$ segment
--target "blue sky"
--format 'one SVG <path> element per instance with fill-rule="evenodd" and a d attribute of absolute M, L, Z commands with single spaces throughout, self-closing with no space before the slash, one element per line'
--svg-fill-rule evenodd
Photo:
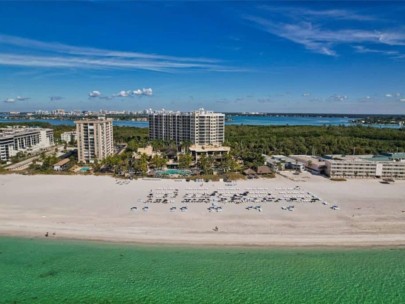
<path fill-rule="evenodd" d="M 405 114 L 405 10 L 405 2 L 349 1 L 334 2 L 316 1 L 304 2 L 285 1 L 279 2 L 229 1 L 219 2 L 177 1 L 114 2 L 96 1 L 54 2 L 0 2 L 0 111 L 26 111 L 57 108 L 89 110 L 104 109 L 129 110 L 156 109 L 191 110 L 201 107 L 217 111 L 304 112 L 331 113 L 394 113 Z"/>

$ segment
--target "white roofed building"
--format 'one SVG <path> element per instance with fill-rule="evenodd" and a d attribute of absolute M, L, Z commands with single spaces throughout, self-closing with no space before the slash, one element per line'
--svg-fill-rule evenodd
<path fill-rule="evenodd" d="M 0 161 L 9 161 L 11 157 L 15 156 L 18 152 L 31 153 L 35 153 L 42 150 L 50 147 L 54 145 L 54 137 L 52 129 L 40 128 L 12 127 L 6 128 L 0 128 Z"/>

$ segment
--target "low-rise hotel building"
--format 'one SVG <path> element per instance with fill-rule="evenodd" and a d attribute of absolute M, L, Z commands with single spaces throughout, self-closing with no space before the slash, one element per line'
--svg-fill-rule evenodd
<path fill-rule="evenodd" d="M 193 145 L 189 147 L 189 150 L 194 160 L 197 161 L 201 158 L 202 155 L 215 157 L 215 159 L 222 158 L 223 156 L 224 155 L 229 153 L 230 151 L 230 147 L 215 145 L 206 146 L 198 145 Z"/>
<path fill-rule="evenodd" d="M 290 158 L 294 159 L 296 162 L 296 164 L 302 164 L 306 170 L 314 174 L 324 174 L 325 172 L 326 166 L 325 161 L 323 158 L 310 155 L 290 155 Z"/>
<path fill-rule="evenodd" d="M 290 170 L 299 171 L 301 172 L 305 170 L 305 166 L 304 163 L 293 158 L 285 156 L 286 155 L 274 155 L 270 156 L 263 154 L 262 155 L 265 160 L 264 164 L 271 168 L 274 172 L 286 170 Z"/>
<path fill-rule="evenodd" d="M 88 119 L 76 121 L 76 129 L 78 153 L 78 161 L 85 163 L 94 163 L 95 160 L 102 160 L 109 156 L 114 154 L 113 135 L 113 128 L 112 119 L 108 119 L 101 117 L 98 119 Z"/>
<path fill-rule="evenodd" d="M 386 178 L 405 179 L 405 153 L 385 153 L 385 154 L 374 156 L 368 155 L 358 156 L 350 155 L 352 156 L 333 155 L 325 157 L 326 171 L 326 175 L 332 178 Z"/>
<path fill-rule="evenodd" d="M 53 169 L 54 167 L 54 171 L 62 171 L 67 169 L 69 165 L 70 161 L 70 159 L 68 158 L 67 158 L 60 160 L 60 161 L 55 164 L 54 163 Z"/>
<path fill-rule="evenodd" d="M 54 137 L 52 129 L 40 128 L 11 127 L 6 128 L 0 128 L 0 161 L 9 161 L 11 157 L 15 156 L 18 152 L 31 153 L 35 153 L 50 147 L 54 145 Z"/>

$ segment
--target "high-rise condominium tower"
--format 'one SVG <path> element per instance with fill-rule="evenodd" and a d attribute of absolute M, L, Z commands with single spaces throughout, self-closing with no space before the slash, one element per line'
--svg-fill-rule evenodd
<path fill-rule="evenodd" d="M 173 112 L 163 111 L 154 113 L 149 115 L 149 138 L 152 140 L 164 140 L 169 141 L 171 140 L 177 143 L 186 142 L 190 142 L 197 145 L 221 145 L 224 141 L 224 133 L 225 115 L 221 113 L 215 113 L 211 111 L 206 111 L 202 108 L 197 111 L 191 112 Z"/>
<path fill-rule="evenodd" d="M 79 162 L 88 163 L 93 163 L 96 159 L 101 160 L 114 153 L 112 119 L 100 118 L 98 119 L 89 119 L 76 121 L 76 131 L 78 150 L 78 158 Z"/>

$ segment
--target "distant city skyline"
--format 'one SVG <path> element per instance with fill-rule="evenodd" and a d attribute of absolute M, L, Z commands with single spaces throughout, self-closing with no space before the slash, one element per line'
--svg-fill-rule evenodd
<path fill-rule="evenodd" d="M 2 2 L 0 13 L 0 112 L 64 109 L 68 110 L 118 110 L 139 111 L 150 108 L 190 111 L 203 107 L 218 112 L 338 113 L 347 114 L 373 113 L 378 114 L 405 114 L 405 2 L 352 1 L 334 2 L 269 1 L 261 2 L 248 1 L 200 2 L 110 2 L 106 1 L 44 2 L 39 1 L 31 2 Z"/>

